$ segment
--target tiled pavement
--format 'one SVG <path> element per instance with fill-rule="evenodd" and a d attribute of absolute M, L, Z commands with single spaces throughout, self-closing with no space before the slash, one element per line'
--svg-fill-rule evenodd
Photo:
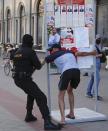
<path fill-rule="evenodd" d="M 24 122 L 26 101 L 26 95 L 14 85 L 13 81 L 11 77 L 6 77 L 3 72 L 3 67 L 0 67 L 0 131 L 43 131 L 43 124 L 44 124 L 40 113 L 38 109 L 35 104 L 34 110 L 34 114 L 36 114 L 38 121 L 30 123 L 26 123 Z M 98 131 L 96 130 L 103 131 L 108 131 L 108 121 L 102 121 L 98 122 L 91 122 L 75 124 L 70 125 L 66 125 L 62 130 L 64 131 L 68 130 L 66 131 Z M 99 111 L 108 115 L 108 94 L 107 96 L 108 88 L 107 89 L 105 85 L 108 85 L 107 82 L 108 77 L 108 72 L 107 72 L 103 70 L 102 72 L 102 76 L 104 80 L 104 87 L 103 87 L 104 91 L 103 90 L 101 91 L 105 101 L 99 102 Z M 76 103 L 76 107 L 83 107 L 85 104 L 92 109 L 94 108 L 94 100 L 86 99 L 83 93 L 83 97 L 81 93 L 84 92 L 84 89 L 78 89 L 78 92 L 76 92 L 75 97 L 77 98 Z M 46 68 L 45 67 L 38 73 L 36 72 L 37 74 L 34 74 L 34 79 L 35 81 L 39 81 L 38 83 L 40 87 L 44 87 L 46 88 L 42 89 L 47 95 L 46 79 L 45 72 Z M 57 98 L 56 96 L 54 97 L 56 90 L 54 94 L 52 94 L 52 108 L 57 109 Z M 87 82 L 88 78 L 84 77 L 83 79 L 82 77 L 81 87 L 85 86 L 85 83 Z M 56 84 L 58 77 L 56 76 L 50 79 L 52 80 L 53 78 L 52 85 L 56 85 Z M 102 87 L 103 85 L 103 81 L 101 84 Z M 52 88 L 55 90 L 53 86 Z M 79 95 L 76 94 L 79 93 Z"/>

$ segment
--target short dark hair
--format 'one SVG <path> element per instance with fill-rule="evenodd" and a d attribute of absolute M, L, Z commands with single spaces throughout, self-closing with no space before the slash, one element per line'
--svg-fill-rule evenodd
<path fill-rule="evenodd" d="M 60 44 L 55 44 L 51 46 L 53 47 L 51 48 L 59 48 L 60 50 L 61 46 Z"/>
<path fill-rule="evenodd" d="M 57 43 L 55 44 L 53 44 L 51 48 L 47 49 L 50 51 L 52 51 L 54 47 L 55 48 L 61 49 L 61 45 Z"/>

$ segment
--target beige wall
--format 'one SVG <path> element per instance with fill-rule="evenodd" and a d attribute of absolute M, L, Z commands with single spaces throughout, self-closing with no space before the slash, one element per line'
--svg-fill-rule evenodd
<path fill-rule="evenodd" d="M 0 1 L 0 21 L 2 18 L 2 1 Z"/>
<path fill-rule="evenodd" d="M 4 14 L 5 26 L 6 27 L 7 26 L 6 19 L 7 15 L 6 17 L 7 9 L 10 9 L 11 13 L 11 40 L 10 38 L 11 42 L 10 40 L 11 43 L 15 43 L 16 39 L 15 41 L 16 38 L 15 33 L 16 30 L 15 23 L 17 19 L 19 23 L 19 11 L 20 5 L 23 5 L 25 9 L 25 18 L 24 18 L 25 20 L 24 33 L 30 33 L 30 1 L 32 1 L 32 13 L 34 13 L 35 18 L 35 22 L 36 24 L 36 8 L 37 4 L 36 6 L 38 0 L 4 0 Z M 1 14 L 2 8 L 2 2 L 3 0 L 0 0 L 0 19 L 2 22 L 2 12 Z M 36 41 L 36 34 L 35 32 L 35 36 L 34 40 Z M 35 24 L 35 31 L 36 31 L 36 27 L 37 28 Z M 5 35 L 5 42 L 6 40 L 6 34 Z M 19 36 L 17 36 L 18 38 L 18 42 L 19 40 Z M 5 27 L 5 32 L 6 32 L 6 28 Z"/>
<path fill-rule="evenodd" d="M 103 38 L 103 44 L 106 46 L 108 46 L 108 0 L 100 0 L 97 7 L 97 13 L 98 11 L 97 16 L 97 33 L 101 34 Z"/>
<path fill-rule="evenodd" d="M 38 1 L 39 0 L 4 0 L 4 19 L 6 20 L 6 11 L 8 7 L 11 11 L 11 19 L 12 17 L 11 22 L 11 43 L 15 43 L 16 39 L 15 31 L 16 33 L 15 21 L 18 20 L 19 16 L 19 8 L 20 4 L 23 4 L 25 8 L 25 33 L 29 33 L 30 32 L 29 28 L 30 22 L 30 1 L 32 1 L 32 13 L 34 17 L 35 21 L 35 25 L 34 30 L 35 30 L 34 35 L 34 40 L 35 42 L 33 43 L 36 43 L 37 33 L 36 35 L 37 25 L 37 16 L 36 9 Z M 108 13 L 107 13 L 108 11 L 108 0 L 96 0 L 101 2 L 99 2 L 97 20 L 96 27 L 97 25 L 97 30 L 96 32 L 100 34 L 106 39 L 108 39 Z M 2 2 L 3 0 L 0 0 L 0 20 L 2 20 L 2 14 L 1 16 L 2 8 Z M 92 1 L 90 0 L 86 0 L 86 2 Z M 6 28 L 5 31 L 6 33 Z M 19 40 L 19 35 L 18 38 Z M 107 4 L 105 4 L 106 2 Z"/>

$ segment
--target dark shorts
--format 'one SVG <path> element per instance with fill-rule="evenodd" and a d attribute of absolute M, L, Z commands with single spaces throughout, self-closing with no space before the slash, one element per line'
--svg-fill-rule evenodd
<path fill-rule="evenodd" d="M 60 77 L 59 85 L 57 86 L 59 86 L 59 90 L 66 90 L 68 86 L 69 82 L 70 82 L 71 87 L 75 89 L 76 89 L 80 81 L 80 70 L 78 69 L 68 69 L 70 70 L 66 70 Z"/>

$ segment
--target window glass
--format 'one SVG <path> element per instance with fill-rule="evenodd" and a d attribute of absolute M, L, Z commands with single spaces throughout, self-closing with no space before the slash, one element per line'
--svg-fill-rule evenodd
<path fill-rule="evenodd" d="M 24 34 L 24 29 L 25 25 L 24 18 L 25 20 L 24 15 L 25 15 L 24 8 L 22 5 L 20 8 L 20 44 L 22 42 L 22 38 Z"/>
<path fill-rule="evenodd" d="M 0 42 L 1 40 L 1 33 L 2 31 L 1 26 L 1 22 L 0 25 Z"/>
<path fill-rule="evenodd" d="M 34 39 L 34 16 L 32 16 L 31 25 L 31 34 L 33 37 Z"/>
<path fill-rule="evenodd" d="M 8 8 L 7 15 L 7 42 L 10 42 L 10 37 L 11 31 L 10 33 L 11 20 L 11 14 L 9 9 Z"/>
<path fill-rule="evenodd" d="M 37 32 L 37 47 L 38 49 L 42 49 L 42 38 L 43 26 L 43 22 L 44 8 L 44 1 L 42 0 L 40 0 L 39 4 L 37 10 L 38 8 L 37 13 L 38 11 L 38 17 L 36 18 L 38 18 L 37 22 L 38 20 L 37 25 L 37 29 L 38 27 Z"/>

